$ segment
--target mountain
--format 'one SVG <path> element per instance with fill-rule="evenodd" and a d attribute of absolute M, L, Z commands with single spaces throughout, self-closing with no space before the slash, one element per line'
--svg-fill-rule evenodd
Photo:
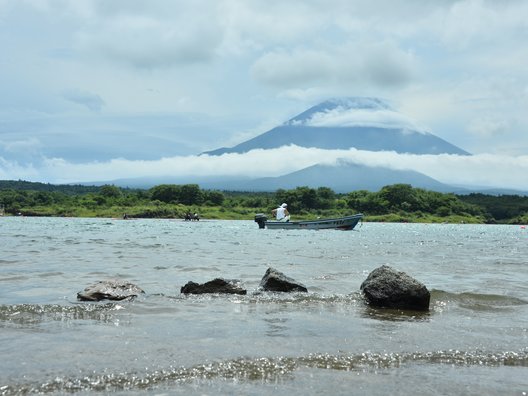
<path fill-rule="evenodd" d="M 222 148 L 202 153 L 210 155 L 221 155 L 225 153 L 243 153 L 255 149 L 271 149 L 293 144 L 302 147 L 314 147 L 324 149 L 348 149 L 353 147 L 359 150 L 376 151 L 394 151 L 400 153 L 425 154 L 447 154 L 469 155 L 466 151 L 418 127 L 410 120 L 401 114 L 395 111 L 385 102 L 376 98 L 365 98 L 354 97 L 350 98 L 334 99 L 325 101 L 292 118 L 283 124 L 251 139 L 230 148 Z"/>
<path fill-rule="evenodd" d="M 221 155 L 225 153 L 244 153 L 254 149 L 272 149 L 287 145 L 325 149 L 347 150 L 351 148 L 368 151 L 391 151 L 401 153 L 424 154 L 441 154 L 470 155 L 469 153 L 436 136 L 415 124 L 412 120 L 392 109 L 385 101 L 376 98 L 350 97 L 351 98 L 331 99 L 310 108 L 269 131 L 231 148 L 223 148 L 203 153 L 213 156 Z M 258 191 L 274 191 L 278 189 L 292 189 L 299 186 L 318 187 L 328 187 L 337 192 L 348 192 L 356 190 L 378 191 L 383 186 L 400 183 L 410 184 L 415 187 L 442 192 L 452 192 L 465 193 L 464 188 L 446 185 L 428 176 L 412 170 L 396 170 L 386 167 L 374 167 L 342 161 L 335 166 L 319 164 L 278 177 L 266 177 L 257 179 L 230 177 L 174 177 L 119 180 L 116 184 L 135 187 L 167 183 L 183 184 L 188 183 L 195 183 L 206 189 Z"/>
<path fill-rule="evenodd" d="M 222 177 L 153 177 L 124 179 L 87 184 L 94 185 L 112 184 L 123 187 L 147 189 L 160 184 L 197 184 L 203 189 L 230 191 L 238 191 L 273 192 L 279 189 L 293 189 L 300 186 L 307 186 L 312 188 L 327 187 L 339 193 L 345 193 L 358 190 L 378 191 L 384 186 L 400 183 L 409 184 L 414 187 L 446 193 L 453 193 L 461 195 L 473 193 L 480 193 L 490 195 L 513 195 L 528 196 L 528 191 L 505 189 L 492 189 L 484 187 L 470 187 L 444 184 L 419 172 L 413 171 L 394 170 L 382 167 L 372 167 L 341 161 L 336 165 L 328 165 L 318 164 L 278 177 L 269 177 L 253 179 L 230 176 Z"/>
<path fill-rule="evenodd" d="M 418 172 L 412 171 L 393 170 L 388 168 L 378 167 L 372 167 L 341 161 L 336 166 L 319 164 L 279 177 L 269 177 L 250 180 L 225 180 L 221 182 L 210 181 L 200 183 L 202 188 L 241 191 L 275 191 L 279 189 L 293 189 L 299 186 L 306 186 L 314 188 L 321 187 L 328 187 L 339 193 L 344 193 L 358 190 L 379 191 L 383 186 L 400 183 L 411 184 L 412 186 L 440 192 L 460 192 L 465 190 L 441 183 L 436 180 Z"/>
<path fill-rule="evenodd" d="M 161 177 L 135 178 L 114 180 L 109 184 L 130 188 L 149 188 L 161 184 L 197 184 L 203 189 L 234 191 L 267 191 L 272 192 L 278 189 L 293 189 L 299 186 L 307 186 L 312 188 L 327 187 L 339 193 L 345 193 L 357 190 L 379 191 L 383 186 L 400 183 L 411 184 L 412 186 L 440 192 L 469 193 L 470 191 L 460 187 L 456 187 L 444 184 L 419 172 L 411 171 L 394 170 L 382 167 L 372 167 L 341 161 L 336 165 L 328 165 L 318 164 L 278 177 L 251 178 L 229 177 Z M 109 183 L 109 181 L 88 183 L 90 185 L 101 185 Z"/>

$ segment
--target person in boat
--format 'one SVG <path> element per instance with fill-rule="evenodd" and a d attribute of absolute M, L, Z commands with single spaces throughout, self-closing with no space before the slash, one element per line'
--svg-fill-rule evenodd
<path fill-rule="evenodd" d="M 277 221 L 288 222 L 290 219 L 290 215 L 287 209 L 287 205 L 288 204 L 284 203 L 277 208 L 272 210 L 272 215 L 275 216 L 275 217 Z"/>

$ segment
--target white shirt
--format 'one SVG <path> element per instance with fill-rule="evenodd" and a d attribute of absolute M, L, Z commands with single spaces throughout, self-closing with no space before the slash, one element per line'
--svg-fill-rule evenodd
<path fill-rule="evenodd" d="M 278 207 L 276 211 L 276 219 L 279 220 L 280 220 L 285 217 L 285 208 L 281 207 Z"/>

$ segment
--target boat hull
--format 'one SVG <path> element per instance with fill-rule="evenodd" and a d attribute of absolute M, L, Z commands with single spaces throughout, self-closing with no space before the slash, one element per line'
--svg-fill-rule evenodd
<path fill-rule="evenodd" d="M 265 228 L 272 229 L 286 229 L 290 230 L 301 229 L 315 230 L 326 229 L 352 230 L 364 216 L 361 214 L 355 214 L 355 215 L 336 218 L 322 219 L 306 221 L 283 222 L 275 221 L 263 221 Z"/>

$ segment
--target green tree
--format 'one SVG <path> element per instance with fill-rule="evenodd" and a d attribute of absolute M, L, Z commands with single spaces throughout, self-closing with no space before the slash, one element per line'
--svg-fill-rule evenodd
<path fill-rule="evenodd" d="M 181 186 L 180 195 L 180 200 L 179 198 L 180 203 L 187 205 L 197 205 L 202 203 L 204 197 L 201 190 L 197 184 L 186 184 Z"/>
<path fill-rule="evenodd" d="M 53 197 L 51 193 L 42 191 L 35 192 L 33 198 L 36 205 L 49 205 L 53 203 L 54 201 Z"/>
<path fill-rule="evenodd" d="M 122 191 L 120 188 L 113 185 L 103 185 L 100 190 L 100 195 L 106 198 L 118 198 L 122 196 Z"/>
<path fill-rule="evenodd" d="M 167 203 L 178 203 L 180 200 L 181 192 L 181 188 L 179 185 L 169 184 L 162 184 L 154 187 L 150 189 L 151 199 L 155 201 L 156 200 Z"/>
<path fill-rule="evenodd" d="M 324 209 L 330 209 L 334 207 L 335 205 L 336 196 L 335 192 L 331 189 L 327 187 L 319 187 L 317 190 L 317 208 Z"/>
<path fill-rule="evenodd" d="M 411 209 L 415 208 L 417 201 L 416 197 L 416 193 L 410 184 L 395 184 L 393 185 L 385 186 L 380 190 L 379 194 L 382 199 L 388 202 L 391 209 L 396 210 L 404 210 L 408 211 Z"/>
<path fill-rule="evenodd" d="M 300 204 L 300 208 L 298 209 L 305 210 L 309 210 L 314 209 L 318 207 L 318 199 L 317 192 L 315 189 L 305 186 L 297 187 L 294 192 L 298 197 Z"/>
<path fill-rule="evenodd" d="M 204 193 L 203 191 L 204 199 L 206 202 L 210 202 L 210 204 L 218 206 L 222 205 L 225 199 L 225 195 L 222 192 L 218 191 L 205 191 Z"/>
<path fill-rule="evenodd" d="M 379 193 L 370 192 L 366 190 L 360 190 L 351 192 L 345 197 L 348 203 L 348 207 L 365 214 L 383 214 L 388 213 L 388 202 L 385 200 L 383 200 Z"/>

